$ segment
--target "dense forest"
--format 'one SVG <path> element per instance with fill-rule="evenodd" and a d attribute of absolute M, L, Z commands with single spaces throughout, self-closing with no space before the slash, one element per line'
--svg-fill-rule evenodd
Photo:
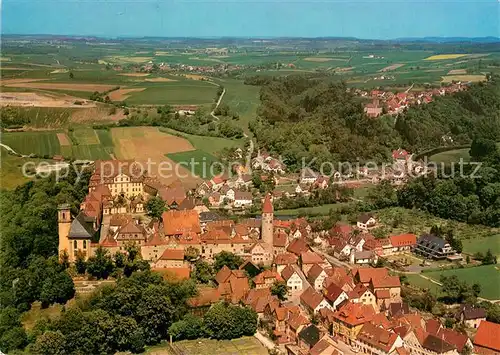
<path fill-rule="evenodd" d="M 361 99 L 349 92 L 344 84 L 332 82 L 331 78 L 308 77 L 304 75 L 276 78 L 260 82 L 262 86 L 260 95 L 261 103 L 258 112 L 260 119 L 250 127 L 256 136 L 260 146 L 276 154 L 281 154 L 288 166 L 293 169 L 297 168 L 302 158 L 309 160 L 316 158 L 313 168 L 318 168 L 322 162 L 357 161 L 388 161 L 392 150 L 401 147 L 416 152 L 445 145 L 470 144 L 474 138 L 498 139 L 500 135 L 500 103 L 498 99 L 500 92 L 500 79 L 493 76 L 488 83 L 474 84 L 469 90 L 437 98 L 429 104 L 410 107 L 396 117 L 384 116 L 378 119 L 370 119 L 364 113 Z"/>
<path fill-rule="evenodd" d="M 345 85 L 320 79 L 311 79 L 305 76 L 292 76 L 284 78 L 277 78 L 261 88 L 261 104 L 258 113 L 262 119 L 250 127 L 256 135 L 259 145 L 275 153 L 281 154 L 287 165 L 293 169 L 299 166 L 302 158 L 309 160 L 316 158 L 317 160 L 313 167 L 317 168 L 324 162 L 354 161 L 358 158 L 365 160 L 385 161 L 389 158 L 392 147 L 400 146 L 400 140 L 391 126 L 390 121 L 383 119 L 377 120 L 369 119 L 364 113 L 361 101 L 348 91 Z"/>
<path fill-rule="evenodd" d="M 498 140 L 500 136 L 500 84 L 500 78 L 494 77 L 487 83 L 479 83 L 471 86 L 468 90 L 437 98 L 432 103 L 411 107 L 397 117 L 395 127 L 403 142 L 403 146 L 413 152 L 448 145 L 468 144 L 475 138 L 482 138 Z"/>
<path fill-rule="evenodd" d="M 139 251 L 135 246 L 127 246 L 125 253 L 118 252 L 112 255 L 100 247 L 86 262 L 79 255 L 74 265 L 69 265 L 66 255 L 58 256 L 57 205 L 69 202 L 75 215 L 87 191 L 90 172 L 85 170 L 80 180 L 74 171 L 70 171 L 67 176 L 57 183 L 54 176 L 29 182 L 11 191 L 0 190 L 0 208 L 2 237 L 0 247 L 0 348 L 2 352 L 14 353 L 18 350 L 41 355 L 64 354 L 108 354 L 120 351 L 142 352 L 145 346 L 159 343 L 170 335 L 175 339 L 191 339 L 201 337 L 228 339 L 254 334 L 257 326 L 257 314 L 250 307 L 241 307 L 220 303 L 213 307 L 202 317 L 189 314 L 187 300 L 197 294 L 195 280 L 172 282 L 163 280 L 161 275 L 150 271 L 149 263 L 141 259 Z M 85 273 L 97 279 L 113 277 L 117 280 L 116 284 L 103 287 L 88 297 L 78 298 L 69 305 L 68 301 L 75 297 L 75 288 L 72 276 Z M 24 312 L 29 311 L 33 303 L 39 301 L 43 309 L 55 303 L 66 304 L 60 315 L 51 320 L 39 318 L 32 329 L 25 329 L 21 321 Z M 221 255 L 216 257 L 215 267 L 230 266 L 234 255 Z M 233 263 L 241 264 L 239 259 Z"/>

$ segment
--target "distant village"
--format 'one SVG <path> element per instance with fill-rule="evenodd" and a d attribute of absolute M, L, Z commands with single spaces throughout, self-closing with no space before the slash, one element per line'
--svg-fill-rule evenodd
<path fill-rule="evenodd" d="M 139 247 L 142 258 L 150 263 L 152 269 L 171 279 L 186 279 L 191 277 L 194 265 L 185 256 L 195 250 L 198 258 L 211 263 L 220 252 L 230 252 L 245 260 L 235 271 L 225 266 L 216 274 L 214 285 L 201 287 L 197 296 L 189 300 L 189 305 L 196 314 L 204 314 L 211 305 L 223 300 L 231 303 L 248 305 L 258 313 L 260 330 L 265 331 L 278 352 L 289 354 L 355 354 L 359 353 L 400 355 L 411 354 L 427 355 L 442 354 L 449 355 L 469 353 L 498 354 L 500 350 L 499 338 L 491 334 L 500 334 L 500 325 L 486 321 L 486 310 L 464 304 L 456 310 L 456 321 L 475 332 L 474 338 L 446 327 L 437 318 L 412 310 L 401 296 L 401 279 L 386 267 L 376 267 L 380 257 L 412 255 L 428 260 L 446 260 L 458 263 L 462 258 L 446 240 L 431 234 L 416 235 L 409 233 L 376 237 L 371 233 L 380 225 L 375 214 L 360 214 L 355 224 L 337 223 L 329 230 L 315 231 L 305 218 L 279 219 L 275 218 L 273 203 L 281 194 L 274 192 L 259 197 L 260 217 L 232 219 L 217 210 L 221 203 L 243 209 L 257 199 L 247 189 L 252 181 L 244 172 L 232 180 L 217 176 L 199 186 L 194 193 L 185 190 L 179 181 L 166 186 L 146 172 L 137 175 L 133 161 L 118 161 L 94 162 L 89 189 L 77 215 L 73 216 L 67 204 L 58 207 L 59 253 L 67 253 L 70 262 L 74 262 L 79 254 L 89 259 L 99 247 L 112 253 L 125 252 L 129 244 Z M 325 188 L 331 182 L 311 171 L 302 175 L 296 187 Z M 251 161 L 263 171 L 279 172 L 283 167 L 276 158 L 265 155 Z M 161 198 L 169 208 L 158 218 L 146 214 L 146 203 L 152 197 Z M 285 283 L 287 292 L 284 300 L 279 298 L 270 291 L 278 283 Z M 402 150 L 394 151 L 394 159 L 406 162 L 410 155 Z"/>
<path fill-rule="evenodd" d="M 411 105 L 417 105 L 429 103 L 433 100 L 434 97 L 448 95 L 457 92 L 467 90 L 469 84 L 459 82 L 437 88 L 420 91 L 408 91 L 395 93 L 390 91 L 378 90 L 367 91 L 359 89 L 354 90 L 355 95 L 365 98 L 371 98 L 372 102 L 364 105 L 364 110 L 367 115 L 372 118 L 376 118 L 385 113 L 392 115 L 398 114 Z"/>

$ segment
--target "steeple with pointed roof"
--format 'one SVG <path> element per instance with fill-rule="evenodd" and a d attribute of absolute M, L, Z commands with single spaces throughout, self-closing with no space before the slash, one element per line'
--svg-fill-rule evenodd
<path fill-rule="evenodd" d="M 271 200 L 271 195 L 267 194 L 264 201 L 262 209 L 262 216 L 261 237 L 262 241 L 271 249 L 270 251 L 273 255 L 273 237 L 274 233 L 273 228 L 273 218 L 274 220 L 273 206 Z"/>

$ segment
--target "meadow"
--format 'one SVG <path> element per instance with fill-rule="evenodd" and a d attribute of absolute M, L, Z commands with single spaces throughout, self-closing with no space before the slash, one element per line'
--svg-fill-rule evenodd
<path fill-rule="evenodd" d="M 24 164 L 28 162 L 32 162 L 36 163 L 44 161 L 40 159 L 24 158 L 8 154 L 7 150 L 3 148 L 0 148 L 0 189 L 13 189 L 19 185 L 23 184 L 32 180 L 22 174 L 22 168 Z"/>
<path fill-rule="evenodd" d="M 240 147 L 244 146 L 241 140 L 234 140 L 226 138 L 216 137 L 202 136 L 194 135 L 182 132 L 179 132 L 169 128 L 161 127 L 159 131 L 187 139 L 192 145 L 196 150 L 202 151 L 211 155 L 216 155 L 225 148 Z"/>
<path fill-rule="evenodd" d="M 264 355 L 268 354 L 267 349 L 254 337 L 244 337 L 230 340 L 199 339 L 191 340 L 186 340 L 173 343 L 173 347 L 179 354 L 194 355 L 214 354 L 227 355 L 236 355 L 240 354 L 257 355 Z M 165 344 L 162 348 L 162 345 L 149 348 L 148 347 L 145 354 L 160 354 L 165 348 Z"/>
<path fill-rule="evenodd" d="M 181 164 L 186 167 L 197 176 L 203 179 L 209 179 L 216 175 L 220 173 L 215 164 L 213 167 L 213 164 L 220 161 L 216 157 L 210 154 L 200 150 L 194 150 L 190 151 L 177 153 L 166 154 L 166 156 L 175 162 Z"/>
<path fill-rule="evenodd" d="M 217 88 L 216 86 L 200 81 L 191 80 L 190 82 L 169 82 L 159 85 L 157 84 L 151 85 L 144 90 L 139 92 L 135 92 L 126 100 L 128 104 L 135 105 L 162 105 L 166 104 L 175 105 L 194 105 L 209 104 L 213 102 L 216 96 Z M 146 85 L 140 85 L 143 87 Z"/>
<path fill-rule="evenodd" d="M 449 270 L 426 272 L 424 275 L 432 278 L 438 281 L 441 276 L 450 276 L 455 275 L 461 280 L 466 282 L 469 284 L 478 283 L 481 287 L 480 297 L 487 298 L 487 299 L 496 300 L 500 299 L 500 289 L 498 286 L 500 283 L 500 270 L 495 264 L 475 267 Z"/>
<path fill-rule="evenodd" d="M 90 128 L 78 128 L 73 131 L 71 131 L 66 134 L 62 131 L 39 131 L 17 132 L 7 132 L 2 134 L 2 142 L 14 149 L 17 153 L 27 155 L 34 154 L 42 157 L 51 158 L 55 155 L 62 155 L 69 158 L 90 160 L 103 159 L 109 159 L 112 151 L 111 147 L 102 145 L 96 132 Z M 71 138 L 65 144 L 61 144 L 57 134 Z"/>
<path fill-rule="evenodd" d="M 257 117 L 257 109 L 260 104 L 260 86 L 245 85 L 241 80 L 225 79 L 224 81 L 220 81 L 221 85 L 227 90 L 223 98 L 222 102 L 228 105 L 232 110 L 236 111 L 239 115 L 238 123 L 246 134 L 250 135 L 251 133 L 248 127 L 249 122 Z"/>

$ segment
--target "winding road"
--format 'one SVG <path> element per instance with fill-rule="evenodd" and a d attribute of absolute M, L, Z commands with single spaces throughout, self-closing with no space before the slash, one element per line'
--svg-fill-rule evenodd
<path fill-rule="evenodd" d="M 226 91 L 224 87 L 223 91 L 220 96 L 216 104 L 216 105 L 210 114 L 214 119 L 219 120 L 219 119 L 214 113 L 215 111 L 218 107 L 219 106 Z"/>
<path fill-rule="evenodd" d="M 17 155 L 23 157 L 29 157 L 29 155 L 27 155 L 21 154 L 15 151 L 9 146 L 2 143 L 0 143 L 0 146 L 4 148 L 15 155 Z"/>

